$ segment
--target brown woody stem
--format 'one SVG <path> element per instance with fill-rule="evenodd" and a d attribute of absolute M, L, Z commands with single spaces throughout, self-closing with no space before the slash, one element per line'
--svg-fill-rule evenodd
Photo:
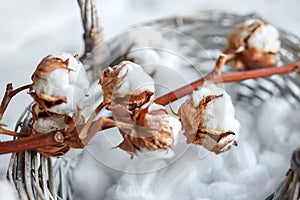
<path fill-rule="evenodd" d="M 32 135 L 32 136 L 26 138 L 22 138 L 15 140 L 3 142 L 0 143 L 0 154 L 10 153 L 36 149 L 36 148 L 48 145 L 53 145 L 58 143 L 55 139 L 55 134 L 57 133 L 52 132 L 51 133 L 45 134 Z"/>
<path fill-rule="evenodd" d="M 2 100 L 0 107 L 0 120 L 1 120 L 4 113 L 9 103 L 13 96 L 14 96 L 20 92 L 26 89 L 29 89 L 31 85 L 31 84 L 26 85 L 18 88 L 14 90 L 13 89 L 12 83 L 8 83 L 10 84 L 7 84 L 6 91 Z"/>
<path fill-rule="evenodd" d="M 219 77 L 222 73 L 222 69 L 224 65 L 228 59 L 227 57 L 229 57 L 225 54 L 221 54 L 217 60 L 216 63 L 216 65 L 213 71 L 211 72 L 214 73 L 215 75 L 219 75 Z"/>
<path fill-rule="evenodd" d="M 155 100 L 155 103 L 163 105 L 166 105 L 182 97 L 191 93 L 206 82 L 219 83 L 237 82 L 249 79 L 251 79 L 267 77 L 278 74 L 285 74 L 293 72 L 298 72 L 299 74 L 300 68 L 300 61 L 299 61 L 292 63 L 278 67 L 264 68 L 253 70 L 223 74 L 218 75 L 217 73 L 211 73 L 203 77 L 198 80 L 173 91 L 164 95 L 160 97 Z M 213 72 L 217 71 L 215 69 Z M 217 65 L 216 68 L 218 67 Z"/>
<path fill-rule="evenodd" d="M 58 132 L 52 132 L 45 134 L 41 134 L 33 135 L 26 137 L 10 141 L 0 142 L 0 154 L 19 152 L 36 149 L 37 148 L 58 144 L 63 142 L 66 143 L 68 139 L 63 136 L 61 132 L 57 131 Z M 93 121 L 89 127 L 89 131 L 92 132 L 88 134 L 88 139 L 93 138 L 94 134 L 102 130 L 104 130 L 112 127 L 113 124 L 105 123 L 107 124 L 99 123 L 99 121 Z M 83 127 L 82 125 L 81 125 L 75 128 L 82 131 Z M 60 140 L 56 139 L 60 137 Z"/>

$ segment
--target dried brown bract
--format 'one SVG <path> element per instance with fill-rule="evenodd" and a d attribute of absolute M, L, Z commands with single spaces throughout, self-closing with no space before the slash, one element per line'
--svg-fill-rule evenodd
<path fill-rule="evenodd" d="M 39 79 L 44 79 L 44 77 L 53 71 L 60 68 L 62 69 L 71 70 L 68 68 L 69 60 L 70 59 L 66 59 L 65 61 L 59 58 L 51 56 L 44 57 L 37 67 L 31 78 L 33 82 L 37 81 Z"/>
<path fill-rule="evenodd" d="M 48 75 L 52 72 L 57 69 L 63 69 L 67 71 L 71 71 L 68 67 L 69 61 L 69 59 L 63 60 L 59 58 L 51 56 L 47 56 L 40 62 L 36 69 L 31 78 L 33 82 L 31 87 L 30 90 L 30 94 L 38 105 L 40 106 L 40 108 L 48 109 L 60 104 L 65 103 L 67 102 L 67 98 L 64 96 L 58 96 L 45 94 L 44 92 L 40 92 L 39 94 L 35 91 L 34 90 L 35 85 L 41 80 L 45 80 Z"/>
<path fill-rule="evenodd" d="M 119 104 L 112 107 L 113 117 L 124 139 L 122 143 L 118 147 L 126 151 L 133 156 L 139 151 L 144 151 L 167 150 L 174 145 L 174 143 L 177 134 L 180 128 L 180 122 L 174 118 L 170 116 L 167 112 L 163 107 L 156 104 L 152 104 L 144 108 L 137 109 L 133 111 L 128 110 L 125 106 Z"/>
<path fill-rule="evenodd" d="M 38 105 L 34 103 L 32 110 L 33 128 L 29 130 L 29 135 L 34 135 L 52 133 L 50 132 L 56 133 L 55 139 L 57 143 L 53 145 L 49 145 L 34 149 L 38 152 L 45 157 L 51 157 L 49 156 L 56 157 L 61 156 L 69 151 L 70 147 L 77 148 L 82 148 L 83 146 L 78 138 L 79 133 L 76 127 L 84 124 L 84 120 L 82 116 L 78 113 L 73 115 L 73 117 L 66 114 L 62 114 L 54 113 L 50 111 L 44 111 L 40 110 Z M 65 138 L 69 139 L 76 140 L 71 145 L 70 142 L 65 142 Z"/>
<path fill-rule="evenodd" d="M 124 78 L 126 75 L 126 74 L 120 77 L 119 78 L 119 74 L 122 69 L 126 64 L 127 63 L 123 62 L 122 63 L 113 67 L 108 67 L 101 73 L 99 82 L 101 85 L 103 92 L 103 103 L 107 105 L 108 105 L 107 108 L 111 109 L 110 105 L 113 98 L 113 94 L 114 92 L 117 88 L 119 84 Z"/>
<path fill-rule="evenodd" d="M 124 61 L 119 64 L 113 67 L 109 67 L 104 70 L 100 77 L 100 83 L 102 87 L 103 93 L 104 98 L 103 103 L 107 105 L 107 109 L 111 109 L 113 104 L 119 104 L 126 105 L 127 109 L 131 110 L 141 106 L 148 102 L 153 98 L 154 90 L 154 83 L 150 76 L 144 72 L 140 66 L 136 64 L 129 61 Z M 138 81 L 141 80 L 147 82 L 148 80 L 148 85 L 141 86 L 142 84 Z"/>
<path fill-rule="evenodd" d="M 214 109 L 214 104 L 217 100 L 221 99 L 223 104 L 224 102 L 224 96 L 228 94 L 220 94 L 218 95 L 212 94 L 204 96 L 196 105 L 195 102 L 195 97 L 193 96 L 189 97 L 180 107 L 178 113 L 184 131 L 184 135 L 187 139 L 185 142 L 204 146 L 207 149 L 216 153 L 216 154 L 224 152 L 230 149 L 230 144 L 236 144 L 236 133 L 234 132 L 235 126 L 239 123 L 234 119 L 229 119 L 232 117 L 227 117 L 228 121 L 224 120 L 223 119 L 224 123 L 231 123 L 228 125 L 217 125 L 212 123 L 223 123 L 215 120 L 219 118 L 218 117 L 219 113 L 223 111 L 219 109 L 217 104 Z M 231 115 L 230 107 L 228 115 Z M 223 118 L 226 118 L 226 113 Z M 232 130 L 228 130 L 231 128 L 232 126 Z M 223 107 L 224 106 L 228 106 L 224 104 Z"/>
<path fill-rule="evenodd" d="M 239 70 L 258 68 L 271 67 L 276 66 L 279 60 L 279 55 L 278 51 L 280 46 L 279 35 L 278 31 L 272 26 L 268 24 L 266 24 L 259 20 L 251 20 L 237 25 L 229 36 L 227 42 L 227 44 L 223 52 L 232 56 L 231 63 Z"/>

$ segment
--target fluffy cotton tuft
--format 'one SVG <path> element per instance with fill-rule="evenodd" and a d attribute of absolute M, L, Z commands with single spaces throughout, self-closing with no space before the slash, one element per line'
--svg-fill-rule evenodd
<path fill-rule="evenodd" d="M 120 71 L 118 75 L 118 78 L 125 76 L 125 77 L 119 85 L 119 86 L 116 93 L 124 95 L 131 94 L 137 94 L 142 92 L 145 91 L 155 92 L 155 85 L 153 79 L 146 73 L 145 72 L 141 66 L 132 62 L 126 62 L 126 63 Z"/>
<path fill-rule="evenodd" d="M 203 97 L 210 95 L 223 95 L 223 97 L 217 99 L 205 109 L 203 114 L 204 118 L 203 123 L 204 126 L 211 130 L 228 131 L 233 131 L 237 137 L 240 127 L 239 121 L 235 118 L 235 113 L 233 105 L 231 99 L 230 95 L 223 89 L 212 84 L 205 84 L 200 88 L 194 92 L 192 96 L 195 108 L 197 106 Z"/>
<path fill-rule="evenodd" d="M 168 67 L 172 68 L 178 66 L 183 65 L 182 60 L 178 54 L 180 48 L 176 39 L 172 38 L 174 33 L 172 34 L 168 33 L 165 29 L 144 28 L 140 29 L 134 29 L 126 34 L 126 42 L 122 41 L 123 46 L 121 46 L 123 52 L 128 51 L 128 47 L 131 47 L 127 53 L 126 59 L 132 60 L 136 63 L 140 64 L 143 68 L 148 74 L 153 74 L 157 72 L 161 67 Z M 164 34 L 172 35 L 170 37 L 166 38 Z"/>
<path fill-rule="evenodd" d="M 250 48 L 256 48 L 261 49 L 266 52 L 278 52 L 280 48 L 279 32 L 278 31 L 275 27 L 269 24 L 263 26 L 254 32 L 247 41 L 248 44 Z"/>
<path fill-rule="evenodd" d="M 54 70 L 47 74 L 42 75 L 42 76 L 34 81 L 32 88 L 36 93 L 39 97 L 43 94 L 49 96 L 66 98 L 66 102 L 55 106 L 49 109 L 51 111 L 57 113 L 63 114 L 67 114 L 71 112 L 77 108 L 80 104 L 83 99 L 86 95 L 89 87 L 89 82 L 87 78 L 86 72 L 81 62 L 75 57 L 67 53 L 56 53 L 49 56 L 48 58 L 56 58 L 60 59 L 64 61 L 69 60 L 67 68 L 58 68 Z"/>
<path fill-rule="evenodd" d="M 69 126 L 65 124 L 64 119 L 65 118 L 60 118 L 48 117 L 46 118 L 40 118 L 36 120 L 35 121 L 33 125 L 34 130 L 38 132 L 39 133 L 50 133 L 48 132 L 64 129 Z"/>

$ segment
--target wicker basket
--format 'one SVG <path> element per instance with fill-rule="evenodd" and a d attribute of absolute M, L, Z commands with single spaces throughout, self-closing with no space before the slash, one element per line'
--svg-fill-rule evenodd
<path fill-rule="evenodd" d="M 12 154 L 7 175 L 9 181 L 15 185 L 19 195 L 20 199 L 72 199 L 72 183 L 70 177 L 76 163 L 80 156 L 73 159 L 61 158 L 45 158 L 33 151 L 28 151 Z M 240 22 L 253 18 L 261 18 L 255 14 L 242 16 L 222 11 L 204 11 L 187 16 L 181 16 L 153 21 L 138 26 L 156 27 L 172 29 L 190 37 L 192 40 L 178 39 L 179 43 L 183 50 L 182 54 L 198 67 L 197 63 L 201 63 L 208 59 L 216 59 L 221 52 L 225 44 L 227 36 L 235 25 Z M 235 101 L 247 103 L 249 109 L 261 105 L 262 102 L 274 97 L 284 97 L 288 103 L 299 109 L 300 101 L 300 80 L 298 75 L 292 73 L 284 76 L 273 76 L 269 78 L 246 81 L 237 84 L 235 88 L 238 90 Z M 87 45 L 86 48 L 90 48 L 85 55 L 83 61 L 89 66 L 90 71 L 97 74 L 108 64 L 119 62 L 125 52 L 120 51 L 125 47 L 120 48 L 120 44 L 123 39 L 127 37 L 125 32 L 119 39 L 115 39 L 102 44 L 94 45 Z M 279 187 L 275 193 L 270 195 L 267 199 L 299 199 L 299 182 L 300 150 L 294 152 L 291 169 L 287 174 L 286 178 L 282 183 L 278 183 Z M 282 45 L 281 52 L 281 63 L 289 63 L 300 59 L 300 39 L 290 33 L 280 30 Z M 30 128 L 31 124 L 31 117 L 30 110 L 28 107 L 17 123 L 16 130 L 24 132 Z M 208 52 L 211 57 L 203 56 L 203 49 Z M 271 86 L 267 88 L 263 87 L 265 82 L 269 82 Z M 197 47 L 198 42 L 203 46 L 204 49 Z M 93 1 L 82 1 L 88 4 Z M 95 42 L 97 43 L 101 42 L 102 38 Z M 269 94 L 267 95 L 259 95 L 263 93 Z M 96 77 L 91 79 L 92 83 Z M 91 15 L 93 12 L 86 12 Z M 87 34 L 88 26 L 85 30 Z M 88 34 L 84 36 L 88 39 Z M 248 92 L 244 93 L 246 88 Z M 89 40 L 85 40 L 86 44 Z"/>

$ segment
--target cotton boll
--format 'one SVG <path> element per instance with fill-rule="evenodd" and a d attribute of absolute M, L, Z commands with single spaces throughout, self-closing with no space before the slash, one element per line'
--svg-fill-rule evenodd
<path fill-rule="evenodd" d="M 236 144 L 236 140 L 240 126 L 234 115 L 234 108 L 232 104 L 230 96 L 225 91 L 213 85 L 209 85 L 205 84 L 191 95 L 180 107 L 178 111 L 178 115 L 180 118 L 184 132 L 184 136 L 187 138 L 186 142 L 198 145 L 201 145 L 207 149 L 218 154 L 226 151 L 230 149 L 231 145 Z"/>
<path fill-rule="evenodd" d="M 203 125 L 209 129 L 213 130 L 226 131 L 233 131 L 237 135 L 239 131 L 240 127 L 240 126 L 239 122 L 235 119 L 234 114 L 234 109 L 233 105 L 231 101 L 231 98 L 226 91 L 212 84 L 206 84 L 193 93 L 193 96 L 194 106 L 197 106 L 203 97 L 210 95 L 223 95 L 223 97 L 219 98 L 218 98 L 210 105 L 204 110 L 204 123 Z"/>
<path fill-rule="evenodd" d="M 0 199 L 7 200 L 18 200 L 16 191 L 13 187 L 8 181 L 2 181 L 4 180 L 0 181 Z"/>
<path fill-rule="evenodd" d="M 125 106 L 118 104 L 113 107 L 113 119 L 120 123 L 119 128 L 121 134 L 124 139 L 118 146 L 120 148 L 129 153 L 132 157 L 138 153 L 140 155 L 144 152 L 146 156 L 151 155 L 159 156 L 158 155 L 166 156 L 168 157 L 173 155 L 168 153 L 169 149 L 175 145 L 177 136 L 181 126 L 179 121 L 169 115 L 164 107 L 151 102 L 147 107 L 136 108 L 134 112 L 130 112 Z M 157 153 L 150 153 L 147 151 L 156 151 L 159 150 Z"/>
<path fill-rule="evenodd" d="M 272 67 L 276 66 L 279 61 L 279 52 L 280 46 L 279 33 L 273 25 L 266 24 L 260 20 L 251 20 L 236 25 L 233 30 L 229 36 L 224 52 L 226 54 L 234 54 L 235 56 L 231 61 L 238 70 L 241 70 L 257 68 Z"/>
<path fill-rule="evenodd" d="M 279 33 L 277 29 L 273 26 L 268 24 L 268 25 L 263 26 L 258 30 L 253 33 L 247 41 L 250 48 L 251 47 L 261 49 L 265 51 L 266 52 L 275 52 L 279 51 L 280 46 Z"/>
<path fill-rule="evenodd" d="M 54 112 L 62 114 L 67 114 L 81 107 L 80 103 L 82 102 L 87 93 L 89 86 L 89 82 L 84 68 L 78 58 L 74 57 L 69 54 L 65 53 L 58 53 L 45 57 L 40 63 L 32 76 L 33 83 L 31 88 L 34 92 L 33 97 L 44 101 L 44 105 L 39 105 Z"/>

